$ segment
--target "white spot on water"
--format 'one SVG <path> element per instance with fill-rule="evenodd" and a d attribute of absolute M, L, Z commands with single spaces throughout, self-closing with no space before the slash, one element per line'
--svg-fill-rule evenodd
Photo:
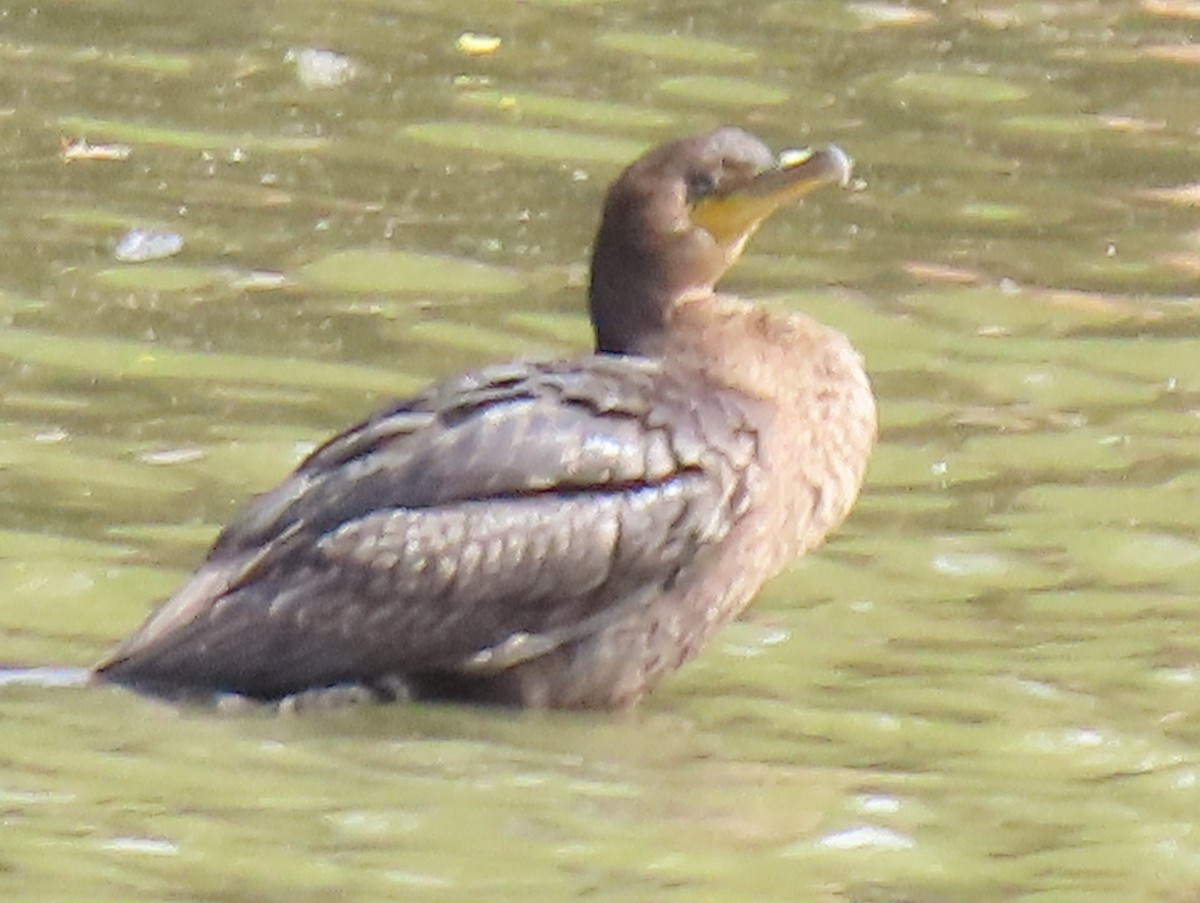
<path fill-rule="evenodd" d="M 999 556 L 986 553 L 944 553 L 935 556 L 932 562 L 934 570 L 947 575 L 958 577 L 991 574 L 1001 574 L 1005 569 L 1003 561 Z"/>
<path fill-rule="evenodd" d="M 176 855 L 179 851 L 178 845 L 166 840 L 150 838 L 120 837 L 99 844 L 102 849 L 114 852 L 150 855 Z"/>
<path fill-rule="evenodd" d="M 1103 745 L 1105 738 L 1099 730 L 1084 728 L 1077 728 L 1066 732 L 1063 739 L 1067 744 L 1084 748 L 1095 748 Z"/>
<path fill-rule="evenodd" d="M 147 464 L 159 466 L 165 466 L 189 463 L 203 459 L 206 455 L 202 449 L 194 448 L 177 448 L 146 452 L 138 455 L 138 460 Z"/>
<path fill-rule="evenodd" d="M 857 798 L 858 808 L 863 812 L 869 814 L 893 814 L 899 811 L 901 806 L 900 800 L 896 797 L 884 795 L 864 795 Z"/>
<path fill-rule="evenodd" d="M 64 429 L 60 427 L 54 427 L 36 433 L 33 437 L 34 441 L 40 444 L 55 444 L 64 441 L 69 437 L 69 433 Z"/>
<path fill-rule="evenodd" d="M 1195 669 L 1189 668 L 1160 669 L 1155 675 L 1156 679 L 1164 683 L 1179 686 L 1194 686 L 1197 682 L 1197 674 Z"/>
<path fill-rule="evenodd" d="M 818 841 L 818 845 L 829 849 L 850 850 L 868 849 L 889 850 L 903 850 L 912 849 L 916 842 L 910 837 L 886 828 L 868 825 L 850 829 L 825 836 Z"/>

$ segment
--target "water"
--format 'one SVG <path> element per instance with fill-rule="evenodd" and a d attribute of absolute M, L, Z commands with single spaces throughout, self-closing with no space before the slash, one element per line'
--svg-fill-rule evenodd
<path fill-rule="evenodd" d="M 602 188 L 643 146 L 721 122 L 747 126 L 779 146 L 836 140 L 858 160 L 858 190 L 826 193 L 766 226 L 726 288 L 813 314 L 848 331 L 870 361 L 884 432 L 859 509 L 830 545 L 771 586 L 746 618 L 632 715 L 531 714 L 402 706 L 279 718 L 171 709 L 110 688 L 77 688 L 67 670 L 0 687 L 0 889 L 9 900 L 559 899 L 644 900 L 1190 900 L 1200 887 L 1197 591 L 1200 587 L 1200 370 L 1195 353 L 1200 246 L 1195 183 L 1200 156 L 1194 2 L 920 3 L 614 3 L 242 5 L 78 2 L 6 9 L 0 23 L 0 223 L 7 240 L 0 280 L 0 663 L 81 667 L 95 659 L 179 582 L 241 502 L 275 483 L 316 442 L 387 399 L 449 372 L 508 357 L 576 354 L 588 344 L 580 288 Z M 121 265 L 112 251 L 131 228 L 180 234 L 184 249 L 168 260 Z M 309 88 L 295 68 L 304 48 L 335 51 L 351 63 L 351 81 Z M 502 39 L 494 52 L 468 55 L 455 46 L 464 31 Z"/>

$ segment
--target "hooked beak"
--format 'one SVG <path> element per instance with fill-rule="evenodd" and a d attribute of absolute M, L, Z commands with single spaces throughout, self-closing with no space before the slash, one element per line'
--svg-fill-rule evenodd
<path fill-rule="evenodd" d="M 737 250 L 778 207 L 798 200 L 827 184 L 847 185 L 852 174 L 853 160 L 835 144 L 813 149 L 783 151 L 775 165 L 698 201 L 691 211 L 692 222 L 709 232 L 720 245 Z"/>

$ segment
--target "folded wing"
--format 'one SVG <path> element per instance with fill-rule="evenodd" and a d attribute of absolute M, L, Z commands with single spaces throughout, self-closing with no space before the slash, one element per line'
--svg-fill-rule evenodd
<path fill-rule="evenodd" d="M 219 536 L 208 558 L 192 579 L 97 669 L 111 679 L 147 686 L 223 690 L 269 699 L 316 687 L 422 672 L 477 672 L 510 667 L 595 631 L 669 588 L 680 574 L 722 539 L 745 508 L 755 455 L 754 404 L 730 390 L 698 384 L 702 377 L 665 376 L 655 363 L 632 358 L 596 357 L 582 363 L 495 367 L 456 378 L 378 414 L 319 448 L 281 486 L 257 499 Z"/>

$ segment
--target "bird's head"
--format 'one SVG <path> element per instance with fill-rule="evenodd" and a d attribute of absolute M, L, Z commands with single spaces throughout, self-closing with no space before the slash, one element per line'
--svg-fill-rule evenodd
<path fill-rule="evenodd" d="M 593 253 L 590 301 L 598 352 L 654 354 L 672 304 L 696 292 L 711 292 L 722 275 L 732 266 L 755 231 L 778 208 L 803 197 L 825 184 L 847 184 L 853 166 L 848 156 L 835 145 L 776 155 L 760 140 L 740 129 L 728 127 L 657 146 L 629 166 L 609 189 Z"/>

